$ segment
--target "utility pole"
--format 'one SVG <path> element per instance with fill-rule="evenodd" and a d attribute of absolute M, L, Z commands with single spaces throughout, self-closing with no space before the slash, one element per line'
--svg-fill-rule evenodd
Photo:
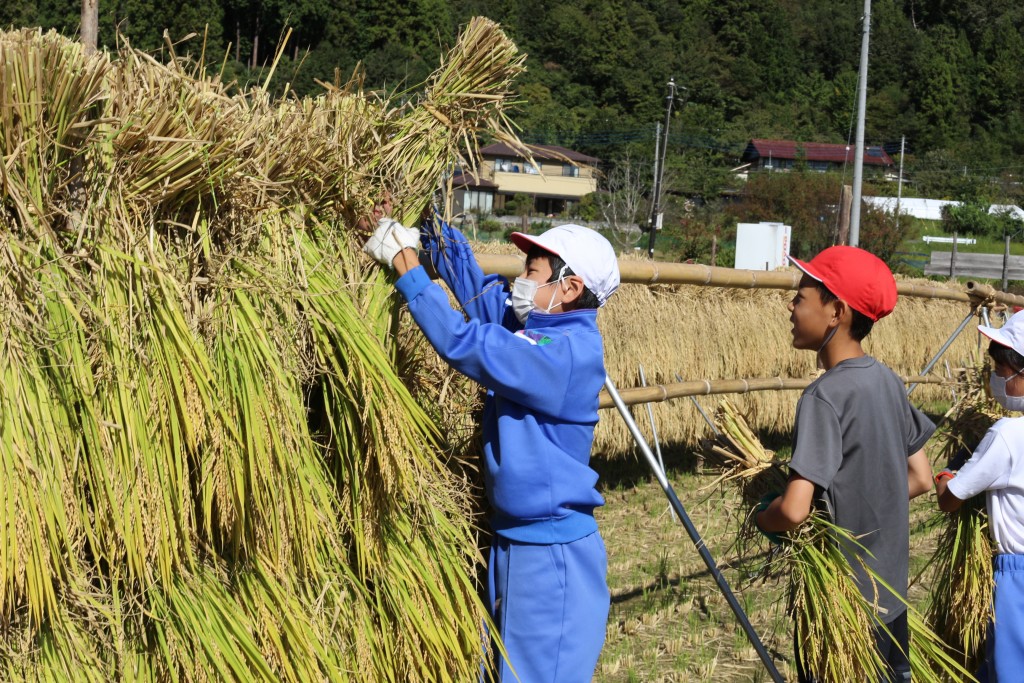
<path fill-rule="evenodd" d="M 661 201 L 662 184 L 664 173 L 665 160 L 667 149 L 671 114 L 676 86 L 674 82 L 674 78 L 670 78 L 668 85 L 668 94 L 666 98 L 666 117 L 664 127 L 664 137 L 662 141 L 660 152 L 660 161 L 656 158 L 655 166 L 656 172 L 651 211 L 648 223 L 649 238 L 648 243 L 648 257 L 653 259 L 656 234 L 661 227 L 662 222 Z"/>
<path fill-rule="evenodd" d="M 865 119 L 869 44 L 871 0 L 864 0 L 863 32 L 860 60 L 858 92 L 857 118 L 853 189 L 853 203 L 851 213 L 849 246 L 859 246 L 860 219 L 862 196 L 864 144 L 864 127 Z"/>
<path fill-rule="evenodd" d="M 661 151 L 662 125 L 659 121 L 656 125 L 654 143 L 655 141 L 653 170 L 652 187 L 652 216 L 656 200 L 656 195 L 658 191 L 660 175 Z M 648 227 L 650 227 L 650 216 L 648 222 Z"/>
<path fill-rule="evenodd" d="M 900 217 L 900 207 L 903 178 L 903 167 L 905 143 L 905 134 L 901 138 L 900 157 L 897 198 L 895 210 L 896 223 L 896 227 L 898 230 Z"/>
<path fill-rule="evenodd" d="M 82 0 L 80 20 L 80 38 L 86 53 L 89 54 L 97 50 L 98 42 L 98 0 Z"/>

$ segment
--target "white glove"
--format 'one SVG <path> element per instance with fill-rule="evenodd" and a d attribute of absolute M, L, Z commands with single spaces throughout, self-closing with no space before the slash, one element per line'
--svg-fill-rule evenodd
<path fill-rule="evenodd" d="M 400 223 L 390 218 L 385 217 L 378 220 L 378 227 L 364 245 L 363 250 L 379 263 L 389 268 L 393 268 L 393 262 L 398 253 L 407 248 L 418 250 L 420 245 L 419 230 L 405 227 Z"/>

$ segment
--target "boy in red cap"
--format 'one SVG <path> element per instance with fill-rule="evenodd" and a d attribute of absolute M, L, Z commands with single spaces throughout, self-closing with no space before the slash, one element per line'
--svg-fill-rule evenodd
<path fill-rule="evenodd" d="M 789 257 L 804 274 L 789 306 L 794 348 L 814 350 L 824 373 L 804 391 L 797 406 L 790 474 L 784 493 L 760 506 L 754 521 L 776 543 L 780 533 L 795 529 L 809 516 L 814 505 L 828 512 L 835 524 L 853 533 L 864 548 L 842 548 L 854 567 L 861 592 L 876 608 L 880 627 L 875 627 L 875 640 L 891 681 L 910 681 L 908 629 L 905 609 L 909 564 L 909 499 L 931 490 L 931 468 L 922 448 L 935 429 L 933 422 L 909 404 L 902 380 L 884 365 L 864 352 L 861 343 L 876 321 L 893 311 L 897 297 L 895 280 L 885 263 L 870 253 L 854 247 L 838 246 L 824 250 L 808 263 Z M 815 681 L 814 672 L 806 671 L 797 645 L 796 657 L 799 681 Z M 862 560 L 896 592 L 874 584 L 860 566 Z"/>

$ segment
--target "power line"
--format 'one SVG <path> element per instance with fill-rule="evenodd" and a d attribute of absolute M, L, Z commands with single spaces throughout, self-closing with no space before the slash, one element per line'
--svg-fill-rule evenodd
<path fill-rule="evenodd" d="M 527 144 L 544 144 L 571 147 L 591 147 L 612 146 L 638 142 L 646 143 L 650 140 L 655 126 L 651 125 L 618 130 L 566 131 L 554 131 L 550 130 L 526 131 L 519 136 Z M 994 164 L 978 165 L 968 165 L 965 173 L 963 166 L 955 167 L 933 162 L 923 164 L 919 161 L 908 167 L 907 172 L 915 175 L 926 174 L 941 176 L 957 176 L 983 180 L 993 180 L 992 175 L 1004 172 L 1024 174 L 1024 163 L 999 165 Z M 730 143 L 701 132 L 677 130 L 668 134 L 667 138 L 669 145 L 678 148 L 706 150 L 741 157 L 747 143 Z"/>
<path fill-rule="evenodd" d="M 629 129 L 580 132 L 554 131 L 526 131 L 520 135 L 520 139 L 529 144 L 545 144 L 587 146 L 615 145 L 631 142 L 649 142 L 654 126 L 653 125 Z M 706 134 L 696 132 L 670 131 L 668 137 L 669 144 L 679 147 L 705 149 L 726 153 L 742 154 L 747 144 L 730 143 L 724 142 Z"/>

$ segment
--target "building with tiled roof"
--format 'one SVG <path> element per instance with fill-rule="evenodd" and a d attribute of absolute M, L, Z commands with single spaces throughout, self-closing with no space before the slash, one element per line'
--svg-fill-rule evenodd
<path fill-rule="evenodd" d="M 752 139 L 748 144 L 740 160 L 750 165 L 749 170 L 788 170 L 794 168 L 799 162 L 805 164 L 808 169 L 822 172 L 840 169 L 847 165 L 852 169 L 855 158 L 855 149 L 853 145 L 805 142 L 770 139 Z M 865 168 L 876 168 L 883 170 L 894 166 L 893 160 L 881 146 L 866 146 L 864 152 L 863 161 Z"/>
<path fill-rule="evenodd" d="M 554 216 L 572 212 L 582 197 L 598 190 L 595 169 L 600 159 L 562 147 L 550 145 L 525 145 L 534 162 L 530 163 L 524 153 L 504 143 L 497 143 L 480 148 L 482 166 L 474 172 L 460 170 L 453 179 L 454 207 L 457 213 L 475 212 L 485 215 L 501 211 L 509 200 L 519 193 L 533 198 L 534 212 L 539 215 Z"/>

